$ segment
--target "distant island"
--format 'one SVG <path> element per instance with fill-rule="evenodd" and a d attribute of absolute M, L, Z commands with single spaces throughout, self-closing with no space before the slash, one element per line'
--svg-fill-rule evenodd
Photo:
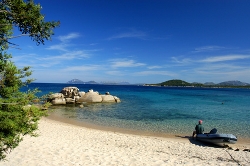
<path fill-rule="evenodd" d="M 232 81 L 228 81 L 222 82 L 217 84 L 212 82 L 200 83 L 196 82 L 190 83 L 183 80 L 177 79 L 169 80 L 164 82 L 153 84 L 131 84 L 128 82 L 113 82 L 111 81 L 103 82 L 89 81 L 85 82 L 79 79 L 73 79 L 69 81 L 68 80 L 67 84 L 95 84 L 114 85 L 134 85 L 153 86 L 159 86 L 178 87 L 217 87 L 233 87 L 246 88 L 250 88 L 250 84 L 236 80 Z"/>
<path fill-rule="evenodd" d="M 250 88 L 250 84 L 235 80 L 236 81 L 227 81 L 216 84 L 212 82 L 200 83 L 195 82 L 193 83 L 189 83 L 185 81 L 177 79 L 172 79 L 174 80 L 169 80 L 161 83 L 153 84 L 146 84 L 143 86 L 158 86 L 181 87 L 231 87 L 246 88 Z"/>
<path fill-rule="evenodd" d="M 99 84 L 114 85 L 129 85 L 129 83 L 127 82 L 114 82 L 110 81 L 106 82 L 100 82 L 100 83 L 93 81 L 89 81 L 85 82 L 79 79 L 73 79 L 69 81 L 68 80 L 67 84 Z"/>
<path fill-rule="evenodd" d="M 84 81 L 77 79 L 73 79 L 69 81 L 68 80 L 67 84 L 99 84 L 97 82 L 93 81 L 84 82 Z"/>

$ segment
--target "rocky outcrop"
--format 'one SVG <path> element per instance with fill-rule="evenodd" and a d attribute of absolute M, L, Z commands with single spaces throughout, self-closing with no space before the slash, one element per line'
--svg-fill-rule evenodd
<path fill-rule="evenodd" d="M 101 94 L 100 96 L 98 92 L 94 92 L 93 90 L 88 90 L 90 91 L 84 94 L 86 95 L 79 97 L 80 98 L 76 101 L 80 103 L 82 102 L 93 103 L 97 103 L 102 102 L 102 99 Z"/>
<path fill-rule="evenodd" d="M 51 94 L 47 100 L 54 105 L 75 104 L 73 103 L 99 103 L 103 102 L 116 103 L 121 102 L 119 98 L 115 96 L 110 95 L 110 94 L 111 93 L 107 92 L 103 95 L 99 94 L 99 92 L 95 91 L 92 90 L 92 89 L 87 92 L 79 91 L 80 90 L 76 87 L 66 87 L 62 89 L 60 93 L 57 93 Z"/>

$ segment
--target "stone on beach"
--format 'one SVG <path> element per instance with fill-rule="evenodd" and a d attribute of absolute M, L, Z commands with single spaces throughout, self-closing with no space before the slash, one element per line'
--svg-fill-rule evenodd
<path fill-rule="evenodd" d="M 54 105 L 61 105 L 79 103 L 102 103 L 100 102 L 109 103 L 116 103 L 121 102 L 121 101 L 118 97 L 110 95 L 109 91 L 105 93 L 105 95 L 98 94 L 100 93 L 96 91 L 93 91 L 93 89 L 91 89 L 87 92 L 79 91 L 80 90 L 76 87 L 64 87 L 61 91 L 60 93 L 55 93 L 50 95 L 48 99 L 48 101 L 52 103 Z"/>
<path fill-rule="evenodd" d="M 77 102 L 79 103 L 84 102 L 91 103 L 95 103 L 102 102 L 102 99 L 101 94 L 100 96 L 98 92 L 88 91 L 90 92 L 88 92 L 83 96 L 79 98 Z"/>
<path fill-rule="evenodd" d="M 54 105 L 59 105 L 66 104 L 66 100 L 63 98 L 55 98 L 50 102 Z"/>
<path fill-rule="evenodd" d="M 114 96 L 110 95 L 101 95 L 102 98 L 102 102 L 115 102 L 115 100 Z"/>
<path fill-rule="evenodd" d="M 53 93 L 55 94 L 51 94 L 50 97 L 53 98 L 64 98 L 64 95 L 61 93 Z"/>

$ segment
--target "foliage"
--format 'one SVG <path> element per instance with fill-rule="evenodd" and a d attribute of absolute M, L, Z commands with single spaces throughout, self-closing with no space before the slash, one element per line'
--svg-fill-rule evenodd
<path fill-rule="evenodd" d="M 181 80 L 171 80 L 167 81 L 160 83 L 161 86 L 191 86 L 191 84 L 185 81 Z"/>
<path fill-rule="evenodd" d="M 38 126 L 38 120 L 43 116 L 47 115 L 47 111 L 31 102 L 38 97 L 34 95 L 39 91 L 36 89 L 31 91 L 23 92 L 19 91 L 21 87 L 27 85 L 34 80 L 25 78 L 29 77 L 32 73 L 29 67 L 25 67 L 19 70 L 11 60 L 11 55 L 6 53 L 9 46 L 16 46 L 14 43 L 10 42 L 11 39 L 27 35 L 38 45 L 40 44 L 44 44 L 45 39 L 48 40 L 53 34 L 53 28 L 59 25 L 59 22 L 45 22 L 44 17 L 40 12 L 41 6 L 34 4 L 34 2 L 30 0 L 24 2 L 23 0 L 0 0 L 0 73 L 0 160 L 2 160 L 6 157 L 6 153 L 10 152 L 14 148 L 18 146 L 24 135 L 37 136 L 35 132 Z M 13 37 L 13 28 L 18 28 L 21 34 Z M 49 106 L 46 102 L 44 106 Z M 25 82 L 21 79 L 26 79 Z"/>
<path fill-rule="evenodd" d="M 51 35 L 53 35 L 53 28 L 54 28 L 59 25 L 59 22 L 45 22 L 44 20 L 44 16 L 40 13 L 41 7 L 39 4 L 37 5 L 31 0 L 27 0 L 29 1 L 25 2 L 22 0 L 1 0 L 0 4 L 1 22 L 1 28 L 6 28 L 13 27 L 13 26 L 17 27 L 22 34 L 22 35 L 14 36 L 9 36 L 9 34 L 3 33 L 0 34 L 1 39 L 6 42 L 10 39 L 22 36 L 23 35 L 29 35 L 32 39 L 34 41 L 38 44 L 43 44 L 45 39 L 47 40 L 50 39 Z M 11 44 L 13 43 L 8 42 Z"/>

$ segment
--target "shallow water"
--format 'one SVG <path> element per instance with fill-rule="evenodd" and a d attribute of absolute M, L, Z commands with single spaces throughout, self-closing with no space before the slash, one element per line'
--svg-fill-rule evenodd
<path fill-rule="evenodd" d="M 47 84 L 33 83 L 28 87 L 31 88 L 38 87 L 42 92 L 37 95 L 42 95 L 51 92 L 55 93 L 60 91 L 63 87 L 70 86 L 77 86 L 80 90 L 87 92 L 90 88 L 102 94 L 108 91 L 112 95 L 119 97 L 122 102 L 120 103 L 111 103 L 85 104 L 83 108 L 74 105 L 68 106 L 56 106 L 50 107 L 54 110 L 53 114 L 55 114 L 78 121 L 92 123 L 96 125 L 122 128 L 150 132 L 190 135 L 194 129 L 194 127 L 201 118 L 206 132 L 207 132 L 216 127 L 219 133 L 230 133 L 242 138 L 250 138 L 249 127 L 250 129 L 250 89 L 209 88 L 194 88 L 160 87 L 152 87 L 128 85 L 93 85 L 81 84 L 77 85 L 63 84 Z"/>

